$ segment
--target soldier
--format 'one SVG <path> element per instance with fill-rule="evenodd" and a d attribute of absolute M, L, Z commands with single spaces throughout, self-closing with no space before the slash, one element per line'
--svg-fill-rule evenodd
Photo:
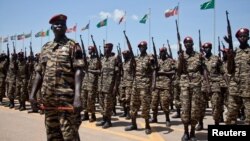
<path fill-rule="evenodd" d="M 33 61 L 30 62 L 30 66 L 31 64 L 29 72 L 30 78 L 29 77 L 28 89 L 30 95 L 32 89 L 32 85 L 34 81 L 36 74 L 36 68 L 38 67 L 39 59 L 40 54 L 38 53 L 36 53 L 34 59 L 31 55 L 29 58 L 29 59 L 33 59 Z M 39 107 L 38 106 L 31 103 L 31 109 L 27 112 L 30 113 L 37 113 L 39 109 Z M 37 93 L 34 98 L 38 101 L 41 101 L 41 88 Z M 43 114 L 42 110 L 40 110 L 40 114 Z"/>
<path fill-rule="evenodd" d="M 28 98 L 27 86 L 28 80 L 28 64 L 27 66 L 26 61 L 24 57 L 24 53 L 23 52 L 19 52 L 18 54 L 17 69 L 17 74 L 16 91 L 16 97 L 19 101 L 20 104 L 19 109 L 21 111 L 26 110 L 26 106 L 25 102 Z"/>
<path fill-rule="evenodd" d="M 16 53 L 12 53 L 11 56 L 12 56 L 10 61 L 8 71 L 6 81 L 7 79 L 7 86 L 6 84 L 8 91 L 8 95 L 7 93 L 10 102 L 8 106 L 10 107 L 8 108 L 12 108 L 11 109 L 15 107 L 14 98 L 15 100 L 15 92 L 16 82 L 17 66 L 17 55 Z"/>
<path fill-rule="evenodd" d="M 104 47 L 104 56 L 101 61 L 102 62 L 101 67 L 102 65 L 101 74 L 101 78 L 100 83 L 101 81 L 100 87 L 99 89 L 101 93 L 99 93 L 99 102 L 101 106 L 102 110 L 101 112 L 103 116 L 102 121 L 96 123 L 96 126 L 102 126 L 103 130 L 112 126 L 111 120 L 112 112 L 114 104 L 113 98 L 115 95 L 116 90 L 114 89 L 118 88 L 114 85 L 116 85 L 116 77 L 115 79 L 116 74 L 118 71 L 118 64 L 117 57 L 113 55 L 112 54 L 113 44 L 111 43 L 106 43 Z"/>
<path fill-rule="evenodd" d="M 81 112 L 81 102 L 80 95 L 81 91 L 82 73 L 82 69 L 84 65 L 82 57 L 82 51 L 80 45 L 73 40 L 67 38 L 65 34 L 67 29 L 66 22 L 67 16 L 60 14 L 51 18 L 49 22 L 51 24 L 51 28 L 55 36 L 54 40 L 46 43 L 42 48 L 41 52 L 38 66 L 36 68 L 36 78 L 35 78 L 30 97 L 30 101 L 34 104 L 37 103 L 35 96 L 39 88 L 42 84 L 42 107 L 45 113 L 45 124 L 47 132 L 47 140 L 66 140 L 79 141 L 80 139 L 78 131 L 81 121 L 80 110 Z"/>
<path fill-rule="evenodd" d="M 210 94 L 202 94 L 203 97 L 204 95 L 203 101 L 204 99 L 202 108 L 204 108 L 200 118 L 198 126 L 196 128 L 197 132 L 198 131 L 203 129 L 203 119 L 205 115 L 206 105 L 208 97 L 209 96 L 211 96 L 212 110 L 212 114 L 215 124 L 215 125 L 219 125 L 220 119 L 223 112 L 223 97 L 221 91 L 220 83 L 223 78 L 225 72 L 223 66 L 222 67 L 222 62 L 218 56 L 212 54 L 211 49 L 212 51 L 212 44 L 209 42 L 202 44 L 202 47 L 205 53 L 204 63 L 206 64 L 208 73 L 209 73 L 209 79 L 211 86 L 212 93 Z"/>
<path fill-rule="evenodd" d="M 96 50 L 94 46 L 90 46 L 89 45 L 88 50 L 90 56 L 88 61 L 87 72 L 85 75 L 86 84 L 86 88 L 81 88 L 84 89 L 82 95 L 83 93 L 83 100 L 84 114 L 82 120 L 89 120 L 90 123 L 96 121 L 95 110 L 95 100 L 97 93 L 97 88 L 98 88 L 96 84 L 98 83 L 98 72 L 100 72 L 100 70 L 98 60 L 96 54 Z M 89 119 L 89 114 L 87 113 L 91 113 L 91 118 Z"/>
<path fill-rule="evenodd" d="M 5 95 L 5 80 L 7 73 L 8 66 L 8 62 L 6 58 L 7 55 L 5 53 L 1 53 L 3 54 L 0 54 L 0 105 L 3 105 L 2 100 Z"/>
<path fill-rule="evenodd" d="M 134 59 L 136 64 L 134 64 L 135 68 L 135 76 L 133 84 L 132 94 L 131 96 L 130 111 L 132 123 L 133 124 L 125 128 L 125 131 L 137 130 L 136 117 L 138 112 L 140 108 L 141 105 L 142 107 L 142 111 L 141 115 L 145 120 L 145 133 L 147 134 L 151 134 L 151 128 L 149 123 L 149 119 L 151 98 L 151 93 L 150 88 L 152 83 L 153 63 L 153 57 L 148 55 L 147 52 L 147 41 L 143 41 L 139 43 L 138 47 L 141 53 L 139 57 Z"/>
<path fill-rule="evenodd" d="M 126 119 L 131 119 L 130 112 L 130 107 L 131 97 L 132 89 L 133 79 L 134 73 L 135 75 L 134 69 L 132 65 L 132 60 L 131 54 L 129 50 L 124 50 L 122 53 L 124 59 L 123 66 L 123 70 L 122 81 L 120 86 L 121 102 L 123 106 L 124 110 L 124 113 L 119 117 L 126 117 Z"/>
<path fill-rule="evenodd" d="M 159 64 L 156 69 L 157 69 L 157 73 L 156 84 L 154 91 L 152 93 L 152 100 L 151 105 L 153 113 L 153 117 L 150 121 L 151 123 L 155 123 L 159 121 L 157 119 L 158 111 L 158 106 L 160 102 L 166 118 L 166 126 L 169 127 L 170 127 L 169 108 L 171 101 L 171 86 L 173 74 L 175 74 L 173 63 L 173 60 L 165 55 L 167 55 L 167 49 L 166 47 L 162 47 L 161 49 L 160 47 L 160 55 Z"/>
<path fill-rule="evenodd" d="M 231 74 L 229 74 L 230 79 L 229 86 L 228 108 L 226 123 L 227 124 L 236 124 L 237 120 L 238 109 L 239 111 L 242 105 L 243 106 L 245 107 L 245 113 L 246 117 L 245 120 L 245 124 L 250 125 L 250 92 L 250 83 L 249 79 L 250 75 L 250 47 L 248 43 L 249 37 L 249 29 L 245 28 L 240 28 L 236 33 L 236 35 L 235 35 L 238 40 L 240 44 L 239 46 L 240 47 L 235 50 L 234 61 L 235 62 L 234 66 L 230 66 L 228 67 L 235 68 L 235 71 Z"/>
<path fill-rule="evenodd" d="M 204 68 L 204 64 L 202 60 L 201 55 L 193 50 L 193 44 L 194 46 L 193 40 L 191 37 L 188 37 L 184 38 L 184 45 L 186 49 L 185 53 L 184 51 L 179 52 L 178 65 L 178 72 L 182 72 L 178 75 L 180 76 L 181 98 L 181 104 L 182 110 L 181 115 L 181 119 L 184 125 L 184 134 L 182 137 L 182 141 L 186 141 L 190 139 L 192 141 L 196 141 L 195 132 L 195 127 L 200 117 L 201 110 L 200 103 L 201 99 L 202 101 L 201 92 L 201 80 L 202 74 L 207 78 L 206 72 Z M 189 132 L 188 125 L 191 124 L 191 130 L 189 134 Z M 185 67 L 182 66 L 184 65 Z"/>

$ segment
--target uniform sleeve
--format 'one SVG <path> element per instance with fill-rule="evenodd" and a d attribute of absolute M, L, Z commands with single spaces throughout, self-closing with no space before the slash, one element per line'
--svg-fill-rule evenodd
<path fill-rule="evenodd" d="M 76 68 L 83 68 L 84 67 L 84 63 L 83 59 L 82 50 L 79 44 L 77 43 L 76 43 L 74 48 L 73 59 L 74 57 L 73 63 L 73 67 Z"/>
<path fill-rule="evenodd" d="M 48 44 L 49 43 L 45 44 L 42 48 L 39 58 L 39 61 L 36 67 L 35 66 L 35 71 L 41 74 L 45 71 L 45 69 L 48 58 L 46 54 L 46 49 L 48 45 Z"/>

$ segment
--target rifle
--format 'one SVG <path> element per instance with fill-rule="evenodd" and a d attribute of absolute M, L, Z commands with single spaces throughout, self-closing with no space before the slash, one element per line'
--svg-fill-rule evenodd
<path fill-rule="evenodd" d="M 101 51 L 101 46 L 99 46 L 99 49 L 100 57 L 101 59 L 103 55 Z"/>
<path fill-rule="evenodd" d="M 169 42 L 169 40 L 167 40 L 168 47 L 169 51 L 169 57 L 173 59 L 171 48 Z"/>
<path fill-rule="evenodd" d="M 34 55 L 32 48 L 32 42 L 30 42 L 30 55 L 33 59 Z"/>
<path fill-rule="evenodd" d="M 223 49 L 224 50 L 225 50 L 225 46 L 223 42 L 224 41 L 221 41 Z"/>
<path fill-rule="evenodd" d="M 91 38 L 95 49 L 96 57 L 97 55 L 97 60 L 99 64 L 100 69 L 101 67 L 101 59 L 98 52 L 97 47 L 93 38 L 93 35 L 91 35 Z"/>
<path fill-rule="evenodd" d="M 153 47 L 154 55 L 154 60 L 155 64 L 154 62 L 155 68 L 153 72 L 153 81 L 152 79 L 153 85 L 153 91 L 155 89 L 156 85 L 157 71 L 156 69 L 159 67 L 158 64 L 159 66 L 158 62 L 156 49 L 153 37 L 152 38 Z"/>
<path fill-rule="evenodd" d="M 9 63 L 10 57 L 9 44 L 7 42 L 7 60 Z"/>
<path fill-rule="evenodd" d="M 176 21 L 176 25 L 177 35 L 178 43 L 179 51 L 178 52 L 180 53 L 179 58 L 179 62 L 178 66 L 177 73 L 179 76 L 184 73 L 186 72 L 186 62 L 184 56 L 184 51 L 182 49 L 181 41 L 178 27 L 177 20 Z"/>
<path fill-rule="evenodd" d="M 220 37 L 218 35 L 218 54 L 220 60 L 221 58 L 221 48 L 220 41 Z"/>
<path fill-rule="evenodd" d="M 26 47 L 25 48 L 24 57 L 26 61 L 27 59 Z"/>
<path fill-rule="evenodd" d="M 204 52 L 203 52 L 201 39 L 200 30 L 198 31 L 199 33 L 199 45 L 200 53 L 202 53 L 202 56 Z"/>
<path fill-rule="evenodd" d="M 128 38 L 126 34 L 126 33 L 125 29 L 123 32 L 127 42 L 128 48 L 129 49 L 132 61 L 136 62 L 135 61 L 135 57 L 133 52 L 132 47 Z"/>
<path fill-rule="evenodd" d="M 228 16 L 229 12 L 228 14 L 228 11 L 226 11 L 227 25 L 227 36 L 224 36 L 224 40 L 229 44 L 229 50 L 227 54 L 228 58 L 227 65 L 227 69 L 229 74 L 233 74 L 235 71 L 235 64 L 233 50 L 233 46 L 232 35 L 230 22 Z"/>
<path fill-rule="evenodd" d="M 85 65 L 87 66 L 87 57 L 85 48 L 82 38 L 81 34 L 80 37 L 82 49 L 83 51 L 82 50 L 83 54 L 83 60 Z M 86 68 L 87 70 L 87 67 Z"/>
<path fill-rule="evenodd" d="M 17 58 L 16 49 L 14 43 L 15 42 L 11 42 L 13 43 L 13 60 L 16 60 Z"/>

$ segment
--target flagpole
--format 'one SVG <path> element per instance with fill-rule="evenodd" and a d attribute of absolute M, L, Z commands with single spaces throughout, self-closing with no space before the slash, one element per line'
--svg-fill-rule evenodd
<path fill-rule="evenodd" d="M 178 1 L 178 18 L 177 16 L 178 20 L 177 18 L 178 24 L 179 26 L 179 16 L 180 6 Z"/>
<path fill-rule="evenodd" d="M 151 8 L 149 8 L 149 43 L 148 47 L 150 48 L 151 44 L 151 39 L 150 41 L 151 35 Z"/>
<path fill-rule="evenodd" d="M 89 47 L 89 43 L 90 31 L 90 27 L 88 27 L 88 45 Z M 90 24 L 90 19 L 88 24 L 89 26 Z"/>
<path fill-rule="evenodd" d="M 124 31 L 126 31 L 126 12 L 125 10 L 124 21 Z M 124 43 L 123 50 L 125 50 L 126 46 L 125 48 L 126 44 L 126 40 L 124 36 L 123 40 L 124 38 Z"/>
<path fill-rule="evenodd" d="M 214 26 L 214 39 L 213 43 L 214 47 L 214 55 L 215 53 L 215 44 L 216 30 L 216 6 L 215 2 L 217 1 L 214 1 L 214 21 L 213 19 L 214 23 L 213 22 Z"/>
<path fill-rule="evenodd" d="M 107 31 L 108 25 L 106 27 L 106 42 L 108 42 L 107 39 L 108 38 L 107 35 L 108 37 L 107 33 L 108 35 Z M 107 19 L 108 20 L 108 16 Z M 109 21 L 107 21 L 107 22 L 108 22 Z"/>

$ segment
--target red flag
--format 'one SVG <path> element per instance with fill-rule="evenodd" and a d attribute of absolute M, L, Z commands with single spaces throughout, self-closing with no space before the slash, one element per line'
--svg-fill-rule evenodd
<path fill-rule="evenodd" d="M 66 31 L 66 33 L 76 32 L 77 25 L 76 27 L 76 25 L 71 28 L 68 28 Z"/>
<path fill-rule="evenodd" d="M 173 9 L 169 9 L 165 11 L 165 17 L 167 18 L 171 16 L 178 15 L 178 6 L 177 6 Z"/>
<path fill-rule="evenodd" d="M 122 16 L 119 21 L 119 25 L 124 19 L 124 16 Z"/>

